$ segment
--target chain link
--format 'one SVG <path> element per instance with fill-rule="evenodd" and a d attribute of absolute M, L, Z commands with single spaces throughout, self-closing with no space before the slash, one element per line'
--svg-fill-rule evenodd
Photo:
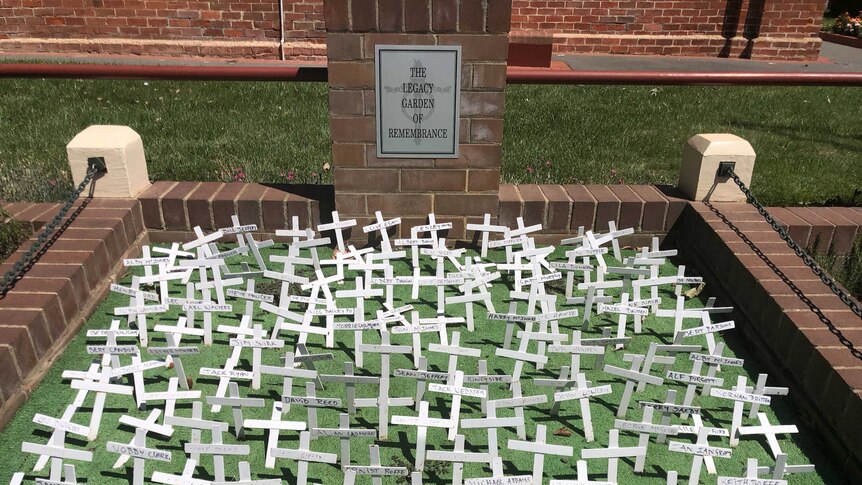
<path fill-rule="evenodd" d="M 757 199 L 732 168 L 728 168 L 726 173 L 740 189 L 746 197 L 747 202 L 756 208 L 759 213 L 770 225 L 803 262 L 821 281 L 825 285 L 858 317 L 862 319 L 862 308 L 844 291 L 837 285 L 805 250 L 791 238 L 788 232 L 780 226 L 774 218 Z M 855 357 L 862 360 L 862 351 L 856 348 L 850 340 L 827 318 L 821 316 L 821 320 L 839 340 L 841 344 L 848 348 Z"/>
<path fill-rule="evenodd" d="M 15 281 L 17 281 L 30 266 L 38 255 L 44 249 L 43 245 L 48 241 L 52 233 L 59 227 L 61 222 L 85 188 L 101 170 L 92 164 L 88 169 L 84 178 L 68 199 L 57 215 L 43 227 L 36 240 L 18 261 L 15 263 L 10 271 L 6 272 L 0 284 L 0 296 L 4 296 L 9 290 Z"/>

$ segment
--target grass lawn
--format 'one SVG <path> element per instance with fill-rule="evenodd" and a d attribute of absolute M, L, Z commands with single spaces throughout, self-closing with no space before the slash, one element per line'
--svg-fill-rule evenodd
<path fill-rule="evenodd" d="M 0 453 L 7 457 L 0 465 L 0 482 L 6 483 L 13 472 L 25 470 L 30 478 L 47 476 L 47 472 L 30 473 L 36 457 L 19 453 L 22 440 L 44 444 L 49 433 L 30 422 L 35 412 L 59 417 L 74 395 L 60 376 L 63 369 L 85 370 L 92 357 L 86 354 L 85 345 L 99 342 L 87 339 L 82 329 L 0 437 Z M 579 407 L 575 401 L 564 402 L 559 417 L 551 417 L 548 404 L 525 408 L 528 438 L 533 441 L 536 423 L 548 425 L 548 443 L 573 447 L 577 458 L 582 448 L 605 448 L 624 383 L 592 368 L 593 357 L 582 357 L 581 366 L 592 386 L 611 385 L 615 393 L 590 400 L 597 442 L 585 443 Z M 110 467 L 117 455 L 105 452 L 106 441 L 128 442 L 133 435 L 129 428 L 115 424 L 123 413 L 144 419 L 148 412 L 136 410 L 130 396 L 109 395 L 99 437 L 93 443 L 70 436 L 66 446 L 94 451 L 94 463 L 75 462 L 79 476 L 99 484 L 129 483 L 131 466 L 114 471 Z M 789 454 L 789 464 L 815 463 L 818 473 L 789 476 L 791 484 L 843 484 L 843 479 L 825 452 L 819 437 L 804 427 L 799 434 L 779 436 L 782 449 Z M 633 475 L 631 459 L 620 460 L 619 484 L 664 484 L 667 471 L 678 470 L 683 484 L 691 466 L 691 455 L 672 453 L 651 439 L 644 474 Z M 476 305 L 476 331 L 471 333 L 461 324 L 462 345 L 481 349 L 483 359 L 488 359 L 490 374 L 512 373 L 513 361 L 494 357 L 494 351 L 502 341 L 505 324 L 486 320 L 486 310 Z M 253 453 L 247 458 L 256 477 L 285 479 L 296 484 L 297 465 L 291 460 L 277 459 L 275 470 L 263 468 L 266 432 L 248 429 L 245 440 L 236 440 L 230 432 L 224 442 L 248 444 Z M 217 381 L 198 376 L 199 367 L 220 367 L 230 352 L 225 335 L 215 334 L 216 345 L 182 359 L 188 375 L 196 376 L 194 388 L 213 396 Z M 405 466 L 415 459 L 416 428 L 390 425 L 390 439 L 379 442 L 383 465 Z M 757 458 L 762 466 L 773 464 L 765 440 L 745 438 L 735 447 L 731 459 L 715 459 L 719 475 L 740 475 L 747 457 Z M 726 355 L 746 359 L 745 367 L 723 366 L 719 376 L 725 378 L 725 389 L 733 385 L 738 374 L 753 379 L 763 370 L 758 355 L 750 353 L 732 331 L 725 333 Z M 323 349 L 321 336 L 308 339 L 312 353 L 332 352 L 335 360 L 317 362 L 321 374 L 342 374 L 343 363 L 354 358 L 352 331 L 336 333 L 336 348 Z M 181 445 L 189 439 L 188 431 L 178 427 L 172 439 L 147 438 L 147 446 L 173 452 L 173 463 L 146 463 L 146 476 L 157 470 L 180 473 L 186 460 Z M 626 352 L 644 353 L 650 342 L 668 343 L 674 320 L 647 316 L 642 334 L 635 335 Z M 245 408 L 245 418 L 270 419 L 271 400 L 280 398 L 282 379 L 264 375 L 260 391 L 251 390 L 248 381 L 239 381 L 242 396 L 267 398 L 266 409 Z M 500 429 L 498 438 L 506 475 L 531 474 L 532 454 L 506 450 L 507 439 L 518 439 L 512 429 Z M 534 386 L 531 378 L 556 378 L 561 366 L 570 364 L 568 354 L 548 354 L 550 360 L 545 370 L 538 371 L 528 364 L 524 369 L 524 396 L 553 393 L 552 389 Z M 729 428 L 733 404 L 711 397 L 697 397 L 693 405 L 702 406 L 705 425 Z M 409 287 L 396 287 L 396 306 L 410 301 L 424 318 L 436 315 L 436 291 L 425 286 L 418 301 L 410 300 Z M 85 325 L 85 329 L 108 328 L 115 307 L 128 305 L 128 297 L 111 293 Z M 685 386 L 668 382 L 665 386 L 648 386 L 646 391 L 635 393 L 626 419 L 639 421 L 641 414 L 636 401 L 664 401 L 666 388 L 676 388 L 682 396 Z M 776 397 L 771 407 L 761 407 L 773 424 L 800 424 L 788 397 Z M 549 456 L 545 460 L 545 475 L 574 480 L 575 460 Z M 335 465 L 311 464 L 310 477 L 324 484 L 341 483 L 341 470 Z M 445 395 L 426 392 L 433 417 L 449 418 L 451 400 Z M 492 291 L 497 311 L 507 311 L 511 277 L 495 283 Z M 350 420 L 353 428 L 377 428 L 377 408 L 363 408 Z M 164 390 L 173 371 L 159 369 L 146 373 L 147 391 Z M 353 464 L 369 464 L 370 437 L 351 441 Z M 485 430 L 464 430 L 468 451 L 485 452 L 487 439 Z M 415 381 L 407 378 L 393 378 L 389 396 L 415 396 Z M 425 475 L 425 484 L 451 483 L 451 467 L 426 462 L 436 473 Z M 599 336 L 603 327 L 616 327 L 615 316 L 595 314 L 585 338 Z M 428 430 L 429 449 L 452 449 L 442 429 Z M 477 399 L 463 398 L 460 418 L 482 418 Z M 320 427 L 337 427 L 339 410 L 323 409 L 318 412 Z M 336 438 L 321 438 L 312 444 L 312 450 L 337 453 L 340 444 Z M 357 374 L 380 375 L 380 357 L 366 353 L 366 369 L 357 369 Z M 446 371 L 448 357 L 425 351 L 430 370 Z M 592 480 L 602 480 L 607 472 L 607 460 L 590 460 L 589 465 Z M 149 325 L 175 322 L 179 311 L 174 306 L 168 314 L 148 316 Z M 344 398 L 342 384 L 329 384 L 317 396 Z M 297 432 L 281 432 L 280 448 L 297 448 Z M 476 373 L 476 358 L 460 357 L 457 366 L 467 374 Z M 491 400 L 512 397 L 506 385 L 490 385 Z M 391 369 L 413 368 L 409 355 L 394 355 Z M 88 409 L 94 398 L 90 395 L 73 421 L 86 425 L 89 418 Z M 464 477 L 489 476 L 480 464 L 466 464 Z M 306 410 L 295 404 L 283 420 L 306 420 Z M 263 350 L 264 364 L 280 365 L 281 351 Z M 620 352 L 608 351 L 605 363 L 628 368 Z M 231 420 L 228 408 L 214 415 L 205 404 L 204 419 Z M 212 476 L 212 459 L 204 457 L 196 477 Z M 270 329 L 275 318 L 257 309 L 255 321 Z M 376 397 L 376 386 L 358 385 L 356 397 Z M 238 325 L 238 315 L 216 316 L 212 324 Z M 637 435 L 621 431 L 620 446 L 636 446 Z M 674 308 L 673 291 L 662 290 L 662 308 Z M 689 372 L 692 364 L 687 358 L 678 358 L 673 370 Z M 235 478 L 237 458 L 226 457 L 227 475 Z M 464 316 L 463 304 L 447 306 L 448 316 Z M 390 409 L 390 415 L 416 415 L 412 408 L 398 407 Z M 293 395 L 304 396 L 304 380 L 294 378 Z M 711 437 L 710 446 L 728 447 L 727 437 Z M 398 261 L 395 274 L 410 274 L 407 261 Z M 190 416 L 190 403 L 178 404 L 176 415 Z M 410 335 L 394 335 L 392 343 L 410 345 Z M 423 347 L 438 340 L 436 333 L 423 333 Z M 251 370 L 251 350 L 241 358 L 241 368 Z M 151 346 L 165 346 L 162 335 L 152 332 Z M 368 300 L 365 311 L 371 316 L 379 306 L 379 301 Z M 570 332 L 580 322 L 562 321 L 561 332 Z M 365 343 L 377 343 L 380 337 L 374 332 L 365 332 Z M 229 262 L 234 272 L 247 257 L 234 257 Z M 663 275 L 677 274 L 672 263 L 660 268 Z M 571 437 L 553 435 L 561 427 L 572 431 Z M 172 294 L 185 297 L 184 286 L 173 286 Z M 703 300 L 688 300 L 687 307 L 703 307 Z M 199 338 L 185 337 L 181 345 L 198 344 Z M 670 439 L 690 443 L 694 437 L 681 435 Z M 559 294 L 562 286 L 554 282 L 547 291 Z M 707 341 L 702 336 L 685 341 L 703 345 Z M 353 299 L 339 302 L 339 307 L 354 307 Z M 283 334 L 292 349 L 295 336 Z M 434 271 L 426 260 L 423 275 Z M 502 260 L 501 252 L 490 255 L 493 261 Z M 241 312 L 245 304 L 234 302 L 236 312 Z M 342 288 L 352 288 L 350 274 Z M 500 416 L 512 416 L 512 410 L 500 411 Z M 410 483 L 388 478 L 385 483 Z M 744 426 L 757 423 L 745 417 Z M 127 275 L 121 281 L 128 285 L 131 276 Z M 264 254 L 284 253 L 280 248 Z M 682 424 L 677 416 L 671 424 Z M 712 483 L 703 471 L 702 479 Z M 559 249 L 554 260 L 562 256 Z"/>
<path fill-rule="evenodd" d="M 512 85 L 508 89 L 502 176 L 506 183 L 676 183 L 682 144 L 696 133 L 731 132 L 751 141 L 758 155 L 752 186 L 760 199 L 771 205 L 847 203 L 862 183 L 862 88 L 699 87 L 549 86 Z M 280 83 L 53 80 L 0 80 L 0 200 L 60 200 L 71 188 L 64 147 L 75 134 L 90 124 L 127 124 L 143 136 L 151 176 L 155 180 L 181 180 L 331 183 L 331 174 L 322 168 L 330 159 L 326 83 Z"/>

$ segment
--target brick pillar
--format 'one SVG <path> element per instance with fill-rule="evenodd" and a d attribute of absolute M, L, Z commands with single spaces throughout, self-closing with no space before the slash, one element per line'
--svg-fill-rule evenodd
<path fill-rule="evenodd" d="M 413 225 L 423 224 L 428 213 L 435 212 L 439 222 L 454 222 L 449 238 L 465 238 L 465 223 L 480 220 L 485 212 L 497 217 L 509 28 L 511 17 L 511 0 L 324 0 L 329 80 L 330 121 L 336 207 L 342 217 L 356 218 L 360 224 L 367 224 L 378 209 L 388 217 L 401 216 L 404 236 Z M 417 159 L 377 158 L 375 140 L 374 54 L 376 44 L 417 45 L 462 45 L 459 158 Z M 355 240 L 362 236 L 360 231 L 352 233 Z"/>

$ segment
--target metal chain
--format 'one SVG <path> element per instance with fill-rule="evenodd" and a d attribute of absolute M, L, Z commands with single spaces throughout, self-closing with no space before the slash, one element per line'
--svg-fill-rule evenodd
<path fill-rule="evenodd" d="M 15 263 L 10 271 L 6 272 L 0 284 L 0 296 L 5 295 L 11 287 L 14 282 L 21 277 L 25 270 L 33 263 L 34 259 L 43 248 L 43 246 L 49 239 L 52 234 L 66 215 L 85 188 L 102 169 L 94 165 L 90 165 L 86 173 L 84 178 L 68 199 L 57 215 L 48 223 L 43 227 L 36 240 L 19 260 Z"/>
<path fill-rule="evenodd" d="M 862 309 L 852 298 L 837 285 L 805 250 L 789 236 L 788 232 L 779 226 L 774 218 L 757 199 L 732 168 L 727 168 L 725 174 L 730 177 L 746 197 L 748 203 L 754 206 L 770 225 L 804 263 L 844 304 L 848 306 L 855 315 L 862 318 Z M 837 337 L 841 344 L 848 348 L 856 358 L 862 359 L 862 352 L 836 327 L 828 319 L 820 318 L 830 331 Z"/>

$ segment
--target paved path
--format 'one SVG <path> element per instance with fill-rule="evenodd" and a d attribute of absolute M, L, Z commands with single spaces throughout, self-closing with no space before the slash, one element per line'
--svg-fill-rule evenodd
<path fill-rule="evenodd" d="M 636 71 L 736 72 L 862 72 L 862 49 L 827 42 L 823 42 L 820 60 L 809 62 L 765 61 L 734 59 L 690 57 L 612 55 L 575 55 L 555 56 L 554 60 L 566 62 L 572 70 Z"/>

